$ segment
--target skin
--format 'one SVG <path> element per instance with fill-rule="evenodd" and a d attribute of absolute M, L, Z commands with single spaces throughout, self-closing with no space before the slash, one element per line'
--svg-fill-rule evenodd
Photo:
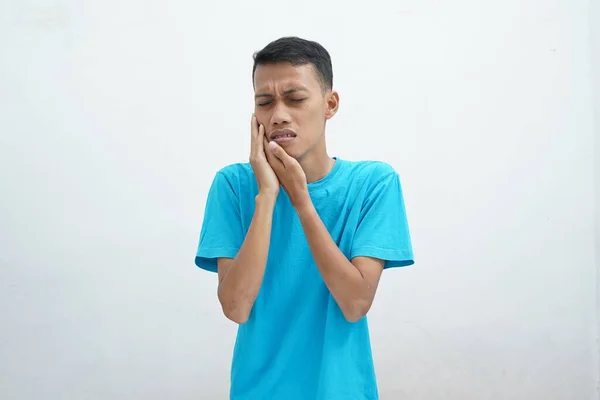
<path fill-rule="evenodd" d="M 218 296 L 225 315 L 233 321 L 242 324 L 247 321 L 263 280 L 269 248 L 273 213 L 277 196 L 281 186 L 286 191 L 299 217 L 313 257 L 325 283 L 348 322 L 358 321 L 367 314 L 372 304 L 384 265 L 382 260 L 366 257 L 358 257 L 348 260 L 335 243 L 316 211 L 309 194 L 307 184 L 322 178 L 330 171 L 336 161 L 327 155 L 325 139 L 325 123 L 336 114 L 339 106 L 339 95 L 334 91 L 323 88 L 312 65 L 293 66 L 289 62 L 257 66 L 254 79 L 255 91 L 255 110 L 251 123 L 251 147 L 250 162 L 256 177 L 259 189 L 256 199 L 256 209 L 244 242 L 235 258 L 222 258 L 218 260 L 219 287 Z M 293 141 L 280 145 L 270 140 L 272 134 L 281 129 L 291 129 L 297 134 Z"/>

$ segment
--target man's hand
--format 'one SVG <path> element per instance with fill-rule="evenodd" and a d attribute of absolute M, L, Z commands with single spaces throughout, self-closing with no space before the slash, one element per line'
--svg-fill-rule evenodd
<path fill-rule="evenodd" d="M 268 143 L 265 138 L 264 146 L 266 155 L 268 161 L 288 195 L 297 212 L 313 257 L 321 275 L 326 285 L 339 306 L 345 318 L 351 323 L 359 320 L 366 315 L 372 304 L 384 264 L 382 260 L 365 257 L 356 257 L 351 261 L 342 253 L 315 209 L 308 192 L 306 176 L 298 161 L 286 153 L 282 147 L 273 142 Z"/>
<path fill-rule="evenodd" d="M 302 206 L 311 201 L 308 190 L 306 176 L 298 161 L 286 153 L 284 149 L 275 142 L 268 142 L 265 137 L 264 146 L 267 160 L 275 173 L 279 181 L 287 193 L 293 206 L 297 209 Z"/>
<path fill-rule="evenodd" d="M 256 117 L 253 113 L 251 124 L 251 152 L 249 160 L 255 175 L 258 184 L 259 194 L 265 194 L 271 196 L 277 197 L 280 187 L 279 181 L 275 173 L 267 160 L 264 147 L 265 139 L 265 129 L 263 125 L 259 125 Z"/>

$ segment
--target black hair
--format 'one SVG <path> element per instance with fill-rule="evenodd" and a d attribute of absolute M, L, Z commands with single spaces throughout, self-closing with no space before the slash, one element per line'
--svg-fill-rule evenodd
<path fill-rule="evenodd" d="M 257 66 L 261 65 L 288 62 L 295 66 L 311 64 L 315 67 L 321 85 L 324 90 L 333 89 L 333 75 L 332 64 L 330 55 L 324 47 L 316 42 L 303 39 L 296 37 L 283 37 L 270 43 L 261 50 L 255 53 L 253 57 L 254 63 L 252 75 L 253 80 Z"/>

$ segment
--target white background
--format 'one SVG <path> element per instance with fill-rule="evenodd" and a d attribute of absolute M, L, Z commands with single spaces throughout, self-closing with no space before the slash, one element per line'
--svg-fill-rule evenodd
<path fill-rule="evenodd" d="M 235 325 L 222 316 L 216 297 L 216 276 L 197 269 L 193 263 L 207 190 L 217 168 L 248 159 L 252 53 L 282 35 L 297 35 L 323 43 L 334 59 L 334 85 L 341 94 L 341 110 L 328 126 L 330 154 L 347 159 L 380 159 L 393 165 L 402 176 L 417 265 L 386 272 L 370 316 L 374 352 L 382 399 L 571 400 L 598 399 L 597 271 L 600 246 L 600 173 L 600 163 L 600 5 L 592 0 L 511 0 L 499 2 L 415 0 L 353 3 L 150 1 L 0 0 L 0 399 L 226 399 Z"/>

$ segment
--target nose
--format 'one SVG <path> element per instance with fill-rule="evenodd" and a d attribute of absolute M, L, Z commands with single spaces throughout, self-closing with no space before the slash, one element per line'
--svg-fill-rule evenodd
<path fill-rule="evenodd" d="M 275 105 L 271 118 L 271 121 L 274 126 L 279 126 L 288 124 L 292 121 L 290 115 L 285 105 L 280 102 Z"/>

